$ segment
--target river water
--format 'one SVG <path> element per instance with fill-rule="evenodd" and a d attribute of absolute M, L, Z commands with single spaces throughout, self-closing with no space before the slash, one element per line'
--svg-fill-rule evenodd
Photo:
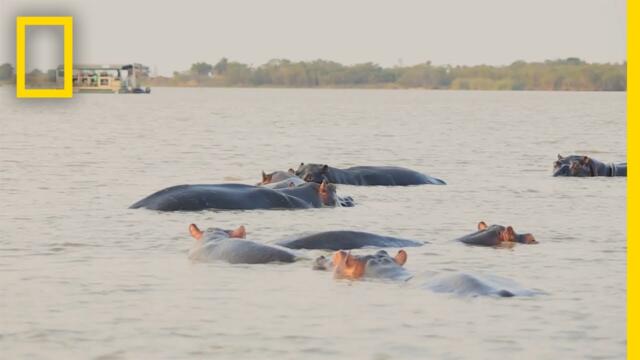
<path fill-rule="evenodd" d="M 553 178 L 550 171 L 557 154 L 584 153 L 606 162 L 626 160 L 625 93 L 514 92 L 467 92 L 392 90 L 154 89 L 151 95 L 76 95 L 72 100 L 15 100 L 12 87 L 0 88 L 0 347 L 3 358 L 214 358 L 485 359 L 503 358 L 550 359 L 624 358 L 626 354 L 626 178 Z M 449 185 L 387 188 L 339 186 L 338 194 L 354 196 L 357 207 L 287 211 L 165 213 L 126 209 L 130 204 L 163 187 L 185 183 L 258 182 L 261 172 L 297 167 L 300 162 L 319 162 L 341 167 L 356 165 L 400 165 L 446 180 Z M 335 229 L 353 229 L 428 241 L 428 246 L 407 249 L 409 256 L 405 268 L 417 276 L 406 283 L 335 280 L 330 273 L 311 271 L 311 261 L 253 266 L 189 262 L 187 252 L 193 243 L 186 230 L 189 224 L 230 228 L 245 224 L 249 239 L 270 243 L 297 233 Z M 505 298 L 434 293 L 422 285 L 429 276 L 457 271 L 480 277 L 499 276 L 538 293 L 534 296 Z M 513 226 L 517 231 L 533 233 L 541 244 L 503 249 L 467 247 L 451 240 L 474 230 L 479 220 Z M 302 253 L 310 259 L 324 252 Z"/>

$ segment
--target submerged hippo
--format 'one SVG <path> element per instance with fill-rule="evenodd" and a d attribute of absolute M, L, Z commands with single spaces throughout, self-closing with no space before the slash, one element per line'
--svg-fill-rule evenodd
<path fill-rule="evenodd" d="M 483 220 L 477 224 L 478 231 L 464 236 L 458 239 L 457 240 L 469 245 L 490 246 L 510 245 L 515 243 L 530 244 L 536 244 L 538 243 L 532 234 L 517 234 L 511 226 L 505 227 L 501 225 L 494 225 L 488 226 Z"/>
<path fill-rule="evenodd" d="M 403 250 L 399 250 L 395 257 L 391 257 L 386 251 L 381 250 L 372 255 L 351 255 L 349 252 L 340 250 L 334 253 L 331 259 L 322 256 L 316 259 L 314 266 L 314 270 L 333 270 L 335 277 L 355 280 L 365 278 L 373 278 L 397 280 L 407 280 L 412 277 L 403 267 L 407 260 L 408 254 Z"/>
<path fill-rule="evenodd" d="M 301 180 L 303 184 L 293 185 L 290 183 L 286 187 L 276 188 L 274 189 L 287 194 L 302 199 L 310 203 L 315 207 L 321 207 L 323 206 L 320 202 L 321 199 L 318 198 L 316 189 L 318 184 L 314 183 L 311 187 L 307 182 Z M 324 206 L 335 206 L 350 207 L 354 206 L 353 198 L 349 196 L 344 197 L 336 195 L 335 198 L 330 201 L 325 202 Z M 326 186 L 331 192 L 335 193 L 336 186 L 328 183 L 326 179 L 320 183 L 320 186 Z M 282 180 L 286 182 L 291 180 Z M 282 184 L 282 181 L 278 182 Z"/>
<path fill-rule="evenodd" d="M 290 263 L 296 261 L 296 256 L 288 250 L 274 246 L 262 244 L 257 242 L 245 240 L 246 231 L 243 225 L 234 230 L 225 230 L 217 228 L 210 228 L 202 232 L 194 223 L 189 226 L 189 231 L 191 235 L 196 241 L 193 248 L 189 252 L 189 258 L 196 261 L 213 261 L 218 260 L 225 261 L 232 264 L 260 264 L 274 262 Z"/>
<path fill-rule="evenodd" d="M 406 263 L 408 255 L 404 250 L 399 250 L 395 257 L 391 257 L 386 251 L 381 250 L 373 255 L 353 255 L 345 251 L 336 251 L 330 259 L 323 256 L 318 257 L 313 265 L 314 270 L 333 270 L 335 278 L 352 280 L 377 279 L 415 282 L 422 288 L 438 293 L 447 293 L 459 296 L 498 296 L 502 297 L 525 296 L 531 296 L 537 294 L 537 292 L 522 288 L 510 280 L 497 277 L 477 276 L 459 272 L 449 272 L 441 274 L 431 273 L 426 276 L 415 277 L 404 269 L 403 265 Z"/>
<path fill-rule="evenodd" d="M 610 163 L 606 164 L 590 157 L 581 155 L 572 155 L 564 157 L 558 154 L 558 158 L 554 163 L 554 169 L 553 176 L 566 176 L 583 177 L 606 176 L 611 177 L 616 176 L 627 177 L 627 163 Z"/>
<path fill-rule="evenodd" d="M 487 296 L 512 297 L 515 296 L 532 296 L 537 294 L 538 292 L 523 288 L 510 280 L 494 276 L 484 276 L 474 275 L 462 272 L 448 272 L 430 276 L 422 285 L 422 287 L 437 293 L 446 293 L 464 297 Z"/>
<path fill-rule="evenodd" d="M 208 209 L 235 210 L 268 209 L 299 209 L 328 206 L 336 206 L 337 202 L 336 190 L 334 185 L 324 182 L 321 184 L 309 183 L 293 189 L 283 189 L 277 190 L 254 186 L 241 184 L 193 185 L 178 185 L 161 190 L 141 200 L 130 206 L 131 209 L 144 208 L 162 211 L 196 211 Z"/>
<path fill-rule="evenodd" d="M 274 189 L 279 189 L 299 186 L 305 183 L 305 181 L 296 175 L 293 169 L 289 169 L 289 171 L 276 171 L 268 174 L 263 171 L 262 174 L 262 181 L 256 185 L 262 186 Z"/>
<path fill-rule="evenodd" d="M 307 164 L 301 163 L 299 167 L 295 172 L 297 176 L 308 182 L 313 182 L 320 183 L 326 178 L 329 182 L 337 184 L 342 184 L 368 186 L 402 186 L 426 184 L 446 184 L 442 180 L 425 175 L 409 169 L 391 166 L 360 166 L 343 169 L 334 168 L 327 165 L 315 164 Z"/>
<path fill-rule="evenodd" d="M 318 233 L 306 235 L 292 239 L 284 240 L 277 243 L 279 245 L 287 248 L 296 249 L 313 249 L 336 250 L 348 250 L 366 247 L 392 247 L 396 248 L 405 247 L 413 247 L 422 246 L 424 242 L 378 235 L 365 232 L 353 231 L 327 231 Z"/>

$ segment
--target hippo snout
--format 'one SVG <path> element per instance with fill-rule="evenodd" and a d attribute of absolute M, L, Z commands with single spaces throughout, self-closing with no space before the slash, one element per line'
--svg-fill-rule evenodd
<path fill-rule="evenodd" d="M 313 270 L 328 270 L 330 266 L 330 260 L 328 259 L 324 256 L 317 257 L 313 264 Z"/>
<path fill-rule="evenodd" d="M 537 244 L 538 242 L 532 234 L 528 233 L 524 234 L 521 234 L 517 235 L 517 240 L 519 243 L 528 244 Z"/>

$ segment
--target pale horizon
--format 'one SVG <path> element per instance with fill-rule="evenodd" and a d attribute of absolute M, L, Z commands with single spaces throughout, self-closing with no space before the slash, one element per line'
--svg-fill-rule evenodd
<path fill-rule="evenodd" d="M 560 3 L 548 0 L 512 2 L 503 0 L 438 2 L 434 1 L 411 1 L 380 3 L 327 1 L 320 6 L 311 2 L 284 0 L 266 3 L 181 1 L 179 8 L 175 3 L 156 3 L 149 1 L 126 2 L 118 0 L 107 3 L 92 1 L 62 1 L 55 5 L 32 1 L 0 0 L 0 27 L 7 35 L 2 37 L 0 62 L 15 63 L 15 15 L 73 15 L 75 23 L 75 63 L 143 63 L 161 75 L 170 75 L 175 71 L 187 70 L 193 62 L 215 63 L 222 58 L 257 66 L 276 58 L 294 61 L 331 60 L 347 65 L 370 62 L 386 67 L 417 64 L 429 61 L 438 65 L 507 65 L 519 60 L 530 62 L 576 57 L 588 62 L 605 63 L 621 63 L 626 61 L 626 4 L 625 0 L 603 1 L 566 0 Z M 29 70 L 36 68 L 43 70 L 56 67 L 56 60 L 40 57 L 29 62 Z M 38 54 L 50 52 L 51 46 L 34 44 Z"/>

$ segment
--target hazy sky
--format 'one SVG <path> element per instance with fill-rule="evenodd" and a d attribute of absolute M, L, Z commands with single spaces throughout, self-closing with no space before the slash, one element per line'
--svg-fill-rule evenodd
<path fill-rule="evenodd" d="M 169 1 L 113 0 L 105 1 L 87 0 L 75 1 L 63 0 L 33 1 L 0 0 L 0 62 L 15 62 L 15 15 L 73 15 L 75 23 L 75 63 L 113 63 L 140 62 L 155 68 L 162 74 L 171 74 L 173 70 L 187 69 L 194 61 L 216 62 L 222 57 L 257 65 L 274 58 L 297 60 L 327 59 L 349 64 L 372 61 L 385 66 L 420 63 L 429 60 L 436 64 L 508 64 L 516 60 L 532 61 L 576 56 L 593 62 L 620 62 L 626 60 L 626 0 L 424 0 L 420 1 L 332 0 L 315 1 L 297 0 Z M 52 68 L 57 62 L 40 55 L 29 63 L 30 67 Z M 38 46 L 37 54 L 50 52 L 46 46 Z"/>

